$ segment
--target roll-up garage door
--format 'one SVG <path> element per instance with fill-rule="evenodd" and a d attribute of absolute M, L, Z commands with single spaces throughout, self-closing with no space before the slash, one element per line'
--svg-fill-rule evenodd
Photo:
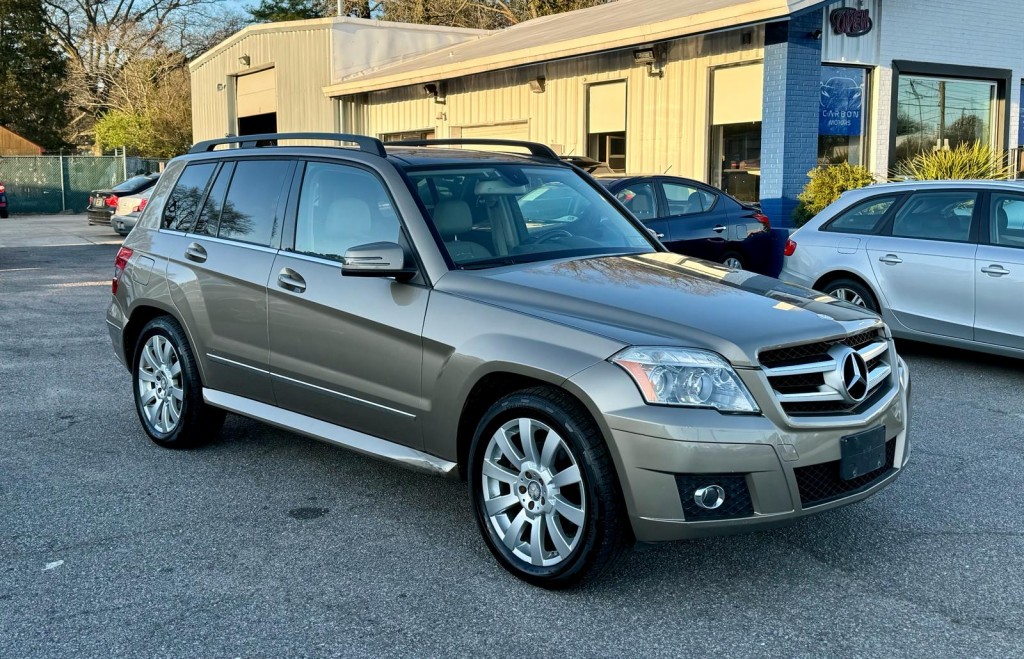
<path fill-rule="evenodd" d="M 258 72 L 237 77 L 236 114 L 238 118 L 277 112 L 277 103 L 275 70 L 271 68 Z"/>
<path fill-rule="evenodd" d="M 588 91 L 588 125 L 587 129 L 590 134 L 615 133 L 624 132 L 626 128 L 626 81 L 590 85 Z"/>
<path fill-rule="evenodd" d="M 529 140 L 529 123 L 524 121 L 481 126 L 453 127 L 451 131 L 453 138 L 504 139 L 510 140 L 525 141 Z M 501 147 L 494 147 L 480 146 L 475 148 L 482 150 L 502 150 Z"/>
<path fill-rule="evenodd" d="M 762 121 L 763 91 L 763 64 L 756 64 L 721 68 L 714 70 L 712 121 L 713 125 L 723 125 L 756 122 Z"/>

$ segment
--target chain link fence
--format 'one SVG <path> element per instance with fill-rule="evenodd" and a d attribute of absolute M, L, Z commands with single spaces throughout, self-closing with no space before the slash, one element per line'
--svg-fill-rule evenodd
<path fill-rule="evenodd" d="M 10 214 L 54 214 L 67 211 L 82 212 L 86 210 L 93 190 L 108 189 L 136 174 L 161 171 L 165 160 L 118 156 L 0 156 L 0 181 L 6 188 Z"/>

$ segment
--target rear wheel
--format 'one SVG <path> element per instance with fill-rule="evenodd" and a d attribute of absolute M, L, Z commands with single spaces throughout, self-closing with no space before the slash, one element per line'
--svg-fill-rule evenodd
<path fill-rule="evenodd" d="M 195 359 L 183 331 L 178 323 L 169 317 L 163 316 L 151 320 L 143 329 L 136 345 L 132 371 L 134 396 L 137 413 L 145 431 L 155 443 L 168 448 L 191 448 L 204 442 L 216 435 L 224 421 L 225 412 L 209 406 L 202 399 L 202 385 Z"/>
<path fill-rule="evenodd" d="M 851 279 L 837 279 L 823 287 L 822 291 L 828 295 L 862 308 L 878 313 L 880 309 L 875 297 L 869 289 L 861 283 Z"/>
<path fill-rule="evenodd" d="M 0 219 L 6 219 L 9 217 L 9 213 L 8 209 L 4 208 L 0 210 Z"/>
<path fill-rule="evenodd" d="M 746 264 L 742 256 L 736 252 L 729 252 L 724 255 L 722 262 L 724 266 L 738 270 L 743 270 L 746 268 Z"/>
<path fill-rule="evenodd" d="M 576 401 L 559 390 L 540 387 L 521 391 L 502 398 L 489 409 L 478 426 L 470 452 L 469 471 L 471 502 L 478 525 L 491 552 L 508 571 L 526 581 L 547 588 L 564 588 L 592 579 L 609 566 L 629 542 L 629 531 L 619 486 L 608 451 L 595 424 Z"/>

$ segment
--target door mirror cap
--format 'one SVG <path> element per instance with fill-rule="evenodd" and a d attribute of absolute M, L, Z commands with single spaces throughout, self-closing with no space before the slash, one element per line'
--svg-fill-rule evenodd
<path fill-rule="evenodd" d="M 343 255 L 342 276 L 383 277 L 392 277 L 401 282 L 410 279 L 416 274 L 416 268 L 406 267 L 409 257 L 407 252 L 401 245 L 391 242 L 378 242 L 351 247 Z"/>

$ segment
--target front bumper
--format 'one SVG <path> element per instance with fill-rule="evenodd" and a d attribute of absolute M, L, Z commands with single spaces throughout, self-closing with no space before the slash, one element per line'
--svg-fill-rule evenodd
<path fill-rule="evenodd" d="M 598 391 L 597 405 L 616 466 L 636 539 L 644 542 L 674 540 L 747 532 L 791 523 L 801 517 L 847 505 L 871 496 L 893 482 L 907 463 L 908 449 L 907 437 L 909 374 L 902 361 L 897 393 L 854 421 L 796 427 L 781 423 L 772 415 L 726 415 L 713 410 L 645 406 L 629 378 L 612 377 L 615 365 L 596 365 L 571 379 L 571 383 L 587 393 Z M 884 467 L 852 482 L 839 478 L 840 441 L 842 437 L 884 425 L 888 461 Z M 726 493 L 726 501 L 715 511 L 702 510 L 692 501 L 695 488 L 719 484 Z M 621 401 L 641 404 L 622 409 Z"/>
<path fill-rule="evenodd" d="M 137 223 L 138 214 L 119 215 L 113 215 L 110 221 L 112 228 L 118 233 L 123 236 L 127 236 Z"/>

